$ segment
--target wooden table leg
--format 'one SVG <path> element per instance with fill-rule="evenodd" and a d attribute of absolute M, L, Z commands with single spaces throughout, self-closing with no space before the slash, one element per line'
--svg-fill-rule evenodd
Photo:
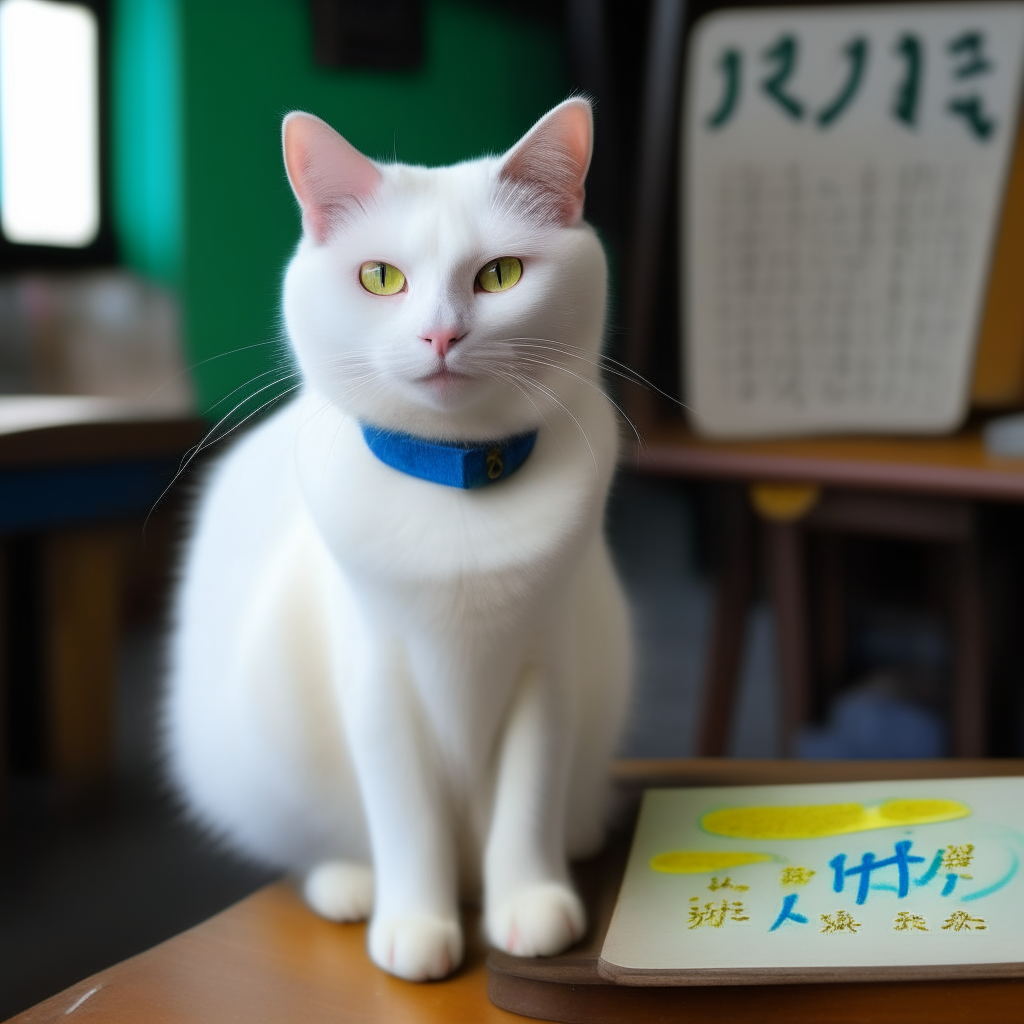
<path fill-rule="evenodd" d="M 725 754 L 733 713 L 745 638 L 753 575 L 752 522 L 745 495 L 739 488 L 728 488 L 723 496 L 723 545 L 718 567 L 712 625 L 704 676 L 702 698 L 696 745 L 697 756 L 721 756 Z"/>
<path fill-rule="evenodd" d="M 120 606 L 120 566 L 123 549 L 122 531 L 108 527 L 56 532 L 43 538 L 44 604 L 44 680 L 47 756 L 51 772 L 62 781 L 88 785 L 102 782 L 111 775 L 114 764 L 115 693 Z"/>
<path fill-rule="evenodd" d="M 798 730 L 809 721 L 811 687 L 802 529 L 796 521 L 766 520 L 764 526 L 770 592 L 775 621 L 782 689 L 782 744 L 784 757 L 794 756 Z"/>

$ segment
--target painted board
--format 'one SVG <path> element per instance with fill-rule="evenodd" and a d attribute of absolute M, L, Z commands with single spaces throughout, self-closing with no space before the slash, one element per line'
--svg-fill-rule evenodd
<path fill-rule="evenodd" d="M 690 35 L 683 112 L 683 386 L 695 428 L 709 436 L 730 437 L 836 432 L 944 432 L 954 429 L 964 416 L 1008 169 L 1017 132 L 1024 54 L 1024 4 L 975 2 L 719 10 L 700 18 Z"/>
<path fill-rule="evenodd" d="M 668 985 L 1024 976 L 1024 876 L 1019 871 L 1024 854 L 1024 777 L 651 790 L 645 793 L 624 878 L 598 964 L 602 976 L 622 984 Z"/>

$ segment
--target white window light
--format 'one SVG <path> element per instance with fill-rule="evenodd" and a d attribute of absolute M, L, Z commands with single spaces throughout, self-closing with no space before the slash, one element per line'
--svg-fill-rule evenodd
<path fill-rule="evenodd" d="M 96 240 L 100 219 L 99 179 L 98 28 L 95 13 L 84 5 L 43 0 L 0 0 L 0 228 L 8 242 L 67 247 L 84 247 Z"/>

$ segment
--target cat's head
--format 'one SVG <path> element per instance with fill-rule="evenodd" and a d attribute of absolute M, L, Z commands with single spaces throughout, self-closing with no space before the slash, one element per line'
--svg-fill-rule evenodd
<path fill-rule="evenodd" d="M 439 437 L 491 437 L 537 425 L 560 405 L 570 407 L 576 389 L 594 386 L 604 317 L 606 270 L 603 252 L 594 232 L 582 220 L 584 182 L 592 152 L 592 112 L 586 100 L 570 99 L 547 114 L 508 153 L 440 168 L 378 163 L 364 156 L 324 122 L 303 112 L 288 114 L 283 127 L 285 165 L 302 212 L 303 236 L 284 279 L 284 319 L 304 377 L 317 392 L 364 421 Z"/>

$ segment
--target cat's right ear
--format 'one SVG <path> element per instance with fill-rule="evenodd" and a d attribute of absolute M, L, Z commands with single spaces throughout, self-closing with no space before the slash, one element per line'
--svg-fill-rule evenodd
<path fill-rule="evenodd" d="M 379 186 L 382 178 L 377 167 L 331 127 L 315 116 L 295 110 L 285 117 L 282 128 L 284 157 L 288 178 L 302 211 L 304 229 L 320 243 L 326 241 L 339 217 L 352 207 L 361 207 Z"/>
<path fill-rule="evenodd" d="M 593 116 L 590 101 L 576 96 L 558 105 L 540 120 L 505 156 L 499 172 L 499 180 L 518 189 L 532 211 L 545 220 L 571 227 L 582 217 L 584 202 L 584 184 L 591 159 L 593 143 Z"/>

